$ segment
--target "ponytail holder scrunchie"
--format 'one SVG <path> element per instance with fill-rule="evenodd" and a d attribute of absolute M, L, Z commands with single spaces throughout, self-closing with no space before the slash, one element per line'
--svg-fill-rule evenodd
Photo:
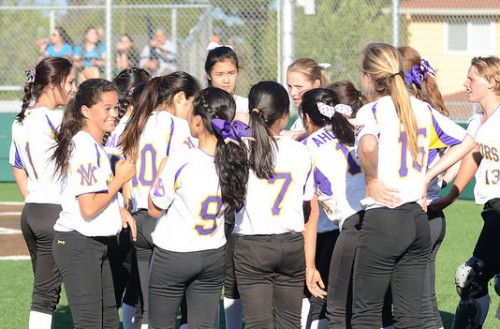
<path fill-rule="evenodd" d="M 237 120 L 230 122 L 226 120 L 216 118 L 211 120 L 212 126 L 217 134 L 222 137 L 222 138 L 226 144 L 232 142 L 239 146 L 240 145 L 239 140 L 248 139 L 254 139 L 250 133 L 250 127 L 241 121 Z"/>
<path fill-rule="evenodd" d="M 28 79 L 28 83 L 33 83 L 35 82 L 36 72 L 35 68 L 28 68 L 26 69 L 25 70 L 25 74 Z"/>
<path fill-rule="evenodd" d="M 416 65 L 412 67 L 412 68 L 409 72 L 405 72 L 405 79 L 408 84 L 411 85 L 414 83 L 417 87 L 421 87 L 422 83 L 422 77 L 420 73 L 420 67 L 417 65 Z"/>
<path fill-rule="evenodd" d="M 334 106 L 331 106 L 326 104 L 322 102 L 318 102 L 317 105 L 319 112 L 324 116 L 330 119 L 332 118 L 335 113 L 336 112 L 337 112 L 344 115 L 351 116 L 352 114 L 352 110 L 351 106 L 343 104 L 338 104 Z"/>
<path fill-rule="evenodd" d="M 251 112 L 256 113 L 257 113 L 258 116 L 260 114 L 260 110 L 257 108 L 253 108 L 251 111 Z"/>

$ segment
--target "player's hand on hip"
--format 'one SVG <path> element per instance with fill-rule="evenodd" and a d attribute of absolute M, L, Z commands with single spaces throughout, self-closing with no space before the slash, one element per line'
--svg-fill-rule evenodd
<path fill-rule="evenodd" d="M 115 177 L 117 177 L 122 183 L 123 184 L 127 182 L 132 178 L 133 178 L 136 172 L 136 167 L 135 162 L 132 158 L 128 157 L 120 159 L 116 164 L 115 169 Z"/>
<path fill-rule="evenodd" d="M 366 194 L 372 198 L 376 201 L 389 207 L 393 207 L 398 206 L 401 202 L 399 195 L 399 189 L 389 187 L 378 178 L 373 180 L 372 180 L 366 184 Z"/>

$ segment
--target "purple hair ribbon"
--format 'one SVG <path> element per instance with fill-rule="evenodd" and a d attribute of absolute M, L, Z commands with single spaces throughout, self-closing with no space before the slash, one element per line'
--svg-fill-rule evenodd
<path fill-rule="evenodd" d="M 427 60 L 423 59 L 422 59 L 420 67 L 422 74 L 425 80 L 427 78 L 428 74 L 435 76 L 435 72 L 434 70 Z"/>
<path fill-rule="evenodd" d="M 254 139 L 250 133 L 250 127 L 244 123 L 238 120 L 235 120 L 231 122 L 221 119 L 216 118 L 211 120 L 212 126 L 217 134 L 220 135 L 226 144 L 232 142 L 239 146 L 239 140 L 246 139 Z"/>

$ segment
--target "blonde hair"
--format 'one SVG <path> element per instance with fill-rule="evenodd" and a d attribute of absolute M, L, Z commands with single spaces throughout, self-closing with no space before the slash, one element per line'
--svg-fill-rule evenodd
<path fill-rule="evenodd" d="M 403 64 L 399 53 L 397 49 L 390 45 L 382 43 L 370 43 L 363 50 L 361 63 L 363 72 L 371 76 L 373 84 L 374 91 L 377 96 L 391 96 L 399 119 L 407 136 L 407 144 L 410 150 L 413 160 L 417 162 L 418 146 L 418 127 L 415 114 L 412 109 L 409 95 L 405 85 L 403 68 Z"/>
<path fill-rule="evenodd" d="M 317 80 L 321 81 L 320 82 L 320 87 L 327 85 L 330 81 L 327 73 L 325 69 L 318 64 L 315 60 L 308 58 L 300 58 L 288 66 L 287 72 L 297 72 L 303 74 L 309 82 L 313 83 Z"/>
<path fill-rule="evenodd" d="M 487 57 L 474 57 L 471 61 L 471 66 L 475 67 L 479 75 L 482 75 L 485 79 L 490 80 L 495 80 L 495 85 L 494 90 L 496 95 L 500 96 L 500 58 L 496 56 L 491 56 Z"/>

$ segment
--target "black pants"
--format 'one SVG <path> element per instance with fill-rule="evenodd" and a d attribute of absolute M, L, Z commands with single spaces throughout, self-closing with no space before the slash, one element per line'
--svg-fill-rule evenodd
<path fill-rule="evenodd" d="M 56 232 L 53 244 L 54 258 L 62 274 L 68 301 L 71 311 L 75 329 L 94 329 L 109 328 L 115 329 L 119 327 L 119 319 L 115 301 L 114 288 L 109 260 L 107 256 L 109 243 L 117 237 L 88 237 L 76 232 Z"/>
<path fill-rule="evenodd" d="M 141 209 L 133 214 L 137 227 L 137 240 L 134 245 L 134 259 L 137 270 L 132 271 L 130 282 L 134 286 L 130 287 L 133 291 L 134 289 L 138 290 L 138 296 L 136 306 L 136 316 L 135 318 L 136 328 L 140 329 L 141 325 L 148 323 L 149 311 L 149 299 L 148 295 L 149 287 L 150 265 L 154 247 L 151 235 L 155 228 L 157 219 L 149 216 L 147 209 Z"/>
<path fill-rule="evenodd" d="M 127 293 L 126 303 L 133 306 L 137 298 L 137 287 L 133 284 L 129 284 L 129 282 L 133 268 L 133 247 L 130 235 L 130 229 L 124 229 L 118 234 L 117 238 L 112 241 L 108 247 L 108 254 L 112 272 L 114 285 L 116 303 L 118 308 L 121 306 L 123 297 L 124 297 L 125 288 L 132 290 Z"/>
<path fill-rule="evenodd" d="M 482 288 L 481 292 L 473 298 L 479 298 L 487 294 L 488 294 L 488 283 L 496 274 L 500 274 L 500 258 L 498 255 L 500 248 L 500 199 L 495 199 L 488 202 L 481 214 L 483 218 L 483 226 L 472 255 L 483 261 L 484 265 L 481 275 L 476 276 L 476 282 L 479 283 Z"/>
<path fill-rule="evenodd" d="M 149 301 L 150 308 L 149 313 L 149 327 L 155 329 L 166 329 L 175 328 L 177 312 L 184 296 L 186 297 L 188 312 L 188 324 L 190 329 L 207 328 L 213 328 L 216 320 L 221 292 L 225 276 L 225 246 L 217 249 L 192 252 L 172 252 L 156 247 L 151 265 Z"/>
<path fill-rule="evenodd" d="M 327 301 L 327 315 L 329 322 L 329 328 L 350 328 L 352 313 L 352 272 L 358 240 L 360 235 L 361 223 L 364 212 L 360 212 L 353 215 L 345 220 L 333 251 L 329 275 Z"/>
<path fill-rule="evenodd" d="M 426 268 L 424 286 L 424 291 L 422 301 L 422 321 L 426 324 L 425 327 L 429 329 L 435 329 L 442 328 L 443 324 L 437 304 L 437 300 L 435 292 L 435 263 L 437 254 L 445 235 L 445 217 L 443 211 L 437 212 L 428 211 L 427 215 L 428 215 L 431 239 L 431 248 L 429 260 Z"/>
<path fill-rule="evenodd" d="M 332 254 L 340 233 L 338 229 L 332 231 L 320 233 L 317 234 L 316 253 L 315 261 L 316 267 L 320 274 L 323 282 L 327 288 L 328 287 L 330 267 L 331 264 Z M 310 312 L 311 320 L 316 320 L 325 318 L 326 316 L 327 299 L 321 299 L 310 295 L 310 292 L 308 295 L 310 299 Z"/>
<path fill-rule="evenodd" d="M 236 276 L 245 319 L 245 325 L 246 329 L 259 328 L 279 328 L 287 329 L 300 328 L 300 314 L 302 302 L 305 273 L 304 241 L 301 233 L 287 233 L 275 235 L 259 235 L 237 236 L 234 256 Z"/>
<path fill-rule="evenodd" d="M 366 211 L 356 253 L 353 276 L 353 310 L 352 327 L 356 329 L 363 328 L 376 328 L 381 326 L 381 315 L 387 288 L 391 287 L 392 291 L 393 307 L 395 326 L 400 329 L 405 328 L 422 328 L 421 317 L 421 309 L 425 270 L 427 265 L 430 248 L 430 231 L 428 218 L 417 203 L 403 205 L 394 209 L 384 208 L 371 209 Z"/>
<path fill-rule="evenodd" d="M 26 203 L 23 209 L 21 217 L 21 229 L 30 254 L 34 276 L 34 282 L 32 296 L 31 310 L 52 315 L 59 301 L 61 288 L 62 278 L 53 258 L 52 245 L 55 233 L 53 227 L 59 216 L 61 209 L 61 205 L 51 204 Z"/>

